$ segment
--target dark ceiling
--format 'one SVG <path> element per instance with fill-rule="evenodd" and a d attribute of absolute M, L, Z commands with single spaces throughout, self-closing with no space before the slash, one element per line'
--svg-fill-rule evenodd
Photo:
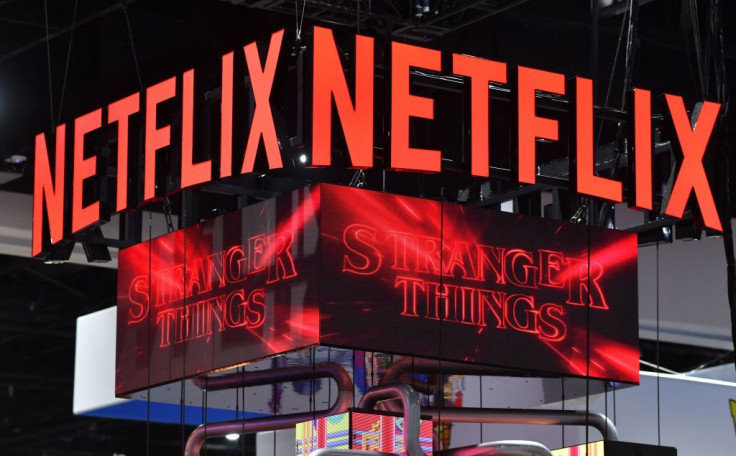
<path fill-rule="evenodd" d="M 123 3 L 119 0 L 0 0 L 0 159 L 17 153 L 29 158 L 19 179 L 4 185 L 0 189 L 28 193 L 32 191 L 32 149 L 34 136 L 60 122 L 71 122 L 77 116 L 192 67 L 207 68 L 218 65 L 220 55 L 249 42 L 262 39 L 278 28 L 294 29 L 295 15 L 247 7 L 248 1 L 188 0 L 140 0 Z M 0 453 L 10 455 L 182 454 L 180 427 L 116 421 L 71 417 L 75 317 L 114 305 L 116 276 L 113 270 L 71 265 L 49 265 L 23 258 L 0 257 L 0 384 Z M 355 30 L 353 10 L 361 9 L 361 32 L 384 38 L 399 29 L 404 37 L 422 38 L 421 44 L 574 75 L 591 75 L 591 18 L 589 2 L 540 0 L 471 2 L 436 0 L 430 4 L 442 14 L 470 3 L 477 6 L 447 18 L 432 29 L 418 27 L 432 18 L 415 19 L 412 1 L 372 0 L 374 10 L 367 10 L 370 1 L 323 2 L 333 9 L 310 7 L 303 27 L 308 31 L 311 18 L 354 24 L 344 30 Z M 697 63 L 690 0 L 655 0 L 641 3 L 633 49 L 633 81 L 638 87 L 684 95 L 688 106 L 704 98 L 716 99 L 715 68 Z M 602 10 L 599 25 L 599 46 L 596 77 L 598 98 L 602 101 L 610 90 L 609 106 L 620 108 L 625 78 L 623 46 L 616 52 L 625 15 Z M 662 357 L 662 364 L 674 370 L 687 370 L 721 354 L 713 351 L 674 347 Z M 349 181 L 350 173 L 299 174 L 296 183 L 282 184 L 296 173 L 285 171 L 265 191 L 280 192 L 309 180 Z M 724 33 L 727 87 L 734 87 L 736 36 L 727 26 Z M 709 6 L 718 2 L 702 1 L 695 2 L 701 40 L 706 41 Z M 721 23 L 736 24 L 736 3 L 721 0 Z M 404 182 L 414 180 L 388 178 L 402 193 L 423 194 L 422 177 L 410 189 Z M 210 197 L 202 200 L 207 209 L 226 209 L 230 203 Z M 275 9 L 293 11 L 296 2 L 259 2 Z M 653 360 L 653 346 L 644 344 L 644 357 Z M 699 75 L 711 82 L 700 84 Z"/>

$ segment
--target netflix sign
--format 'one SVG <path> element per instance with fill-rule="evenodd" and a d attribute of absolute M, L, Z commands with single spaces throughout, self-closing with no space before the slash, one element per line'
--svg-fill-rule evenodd
<path fill-rule="evenodd" d="M 704 101 L 695 122 L 680 96 L 665 93 L 661 102 L 648 90 L 636 87 L 631 93 L 627 149 L 630 177 L 624 182 L 595 174 L 594 81 L 579 76 L 567 81 L 563 74 L 396 42 L 379 50 L 371 37 L 355 35 L 354 67 L 344 68 L 332 30 L 315 26 L 308 46 L 311 70 L 305 86 L 310 138 L 306 143 L 311 167 L 333 166 L 332 133 L 344 135 L 346 146 L 343 157 L 354 169 L 377 167 L 376 154 L 383 155 L 382 164 L 392 171 L 442 173 L 443 150 L 436 148 L 423 149 L 412 146 L 410 124 L 417 119 L 432 121 L 435 117 L 435 99 L 412 92 L 412 70 L 461 78 L 467 97 L 469 135 L 464 152 L 470 176 L 490 178 L 490 156 L 509 150 L 514 168 L 509 170 L 520 184 L 537 183 L 537 140 L 552 142 L 567 140 L 569 147 L 569 189 L 577 194 L 621 203 L 626 195 L 629 206 L 651 211 L 654 207 L 652 112 L 662 112 L 679 167 L 663 209 L 667 216 L 681 219 L 690 202 L 704 226 L 722 232 L 722 223 L 703 162 L 718 119 L 721 104 Z M 283 141 L 278 141 L 270 95 L 282 89 L 274 84 L 286 69 L 284 30 L 278 30 L 259 48 L 255 42 L 216 58 L 221 65 L 219 128 L 219 148 L 204 149 L 199 144 L 208 134 L 196 119 L 203 95 L 193 68 L 75 118 L 73 125 L 59 124 L 54 132 L 40 132 L 35 139 L 33 229 L 32 256 L 46 258 L 56 244 L 67 242 L 75 235 L 108 220 L 112 213 L 126 212 L 179 191 L 229 177 L 284 168 Z M 514 115 L 503 122 L 511 126 L 509 147 L 491 151 L 489 127 L 495 107 L 489 102 L 489 84 L 507 85 Z M 536 112 L 538 92 L 567 98 L 569 122 L 564 124 Z M 111 156 L 100 154 L 95 146 L 95 136 L 106 129 L 113 129 L 116 146 Z M 389 102 L 385 104 L 375 87 L 378 75 L 386 79 Z M 253 103 L 252 119 L 237 113 L 234 105 Z M 180 115 L 165 122 L 163 105 L 173 106 Z M 376 56 L 387 55 L 383 72 L 376 67 Z M 250 82 L 247 89 L 237 82 L 245 77 L 239 72 L 245 71 Z M 388 137 L 385 145 L 374 144 L 374 137 Z"/>
<path fill-rule="evenodd" d="M 308 346 L 322 345 L 473 363 L 542 374 L 562 374 L 631 382 L 638 382 L 637 240 L 634 234 L 369 191 L 323 184 L 286 195 L 122 251 L 120 255 L 118 313 L 118 394 Z"/>

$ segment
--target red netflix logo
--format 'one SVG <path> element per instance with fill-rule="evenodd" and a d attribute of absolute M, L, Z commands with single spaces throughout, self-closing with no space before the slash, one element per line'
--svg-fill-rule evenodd
<path fill-rule="evenodd" d="M 381 94 L 375 88 L 377 48 L 372 37 L 356 35 L 354 80 L 348 82 L 331 29 L 313 28 L 311 90 L 311 165 L 332 166 L 332 131 L 340 128 L 347 144 L 345 156 L 353 168 L 373 168 L 376 127 L 387 125 L 387 163 L 390 170 L 435 173 L 442 171 L 443 150 L 410 146 L 410 125 L 414 117 L 431 121 L 435 118 L 435 99 L 411 93 L 411 69 L 462 77 L 469 95 L 469 175 L 490 178 L 491 141 L 490 134 L 491 112 L 496 108 L 489 104 L 489 83 L 507 84 L 516 115 L 510 119 L 512 160 L 518 165 L 510 170 L 521 184 L 537 183 L 537 139 L 556 141 L 569 137 L 570 191 L 614 202 L 622 202 L 624 187 L 630 187 L 629 206 L 649 210 L 653 209 L 652 96 L 649 90 L 634 88 L 629 124 L 632 135 L 630 156 L 633 182 L 627 183 L 596 175 L 594 168 L 594 82 L 577 76 L 567 87 L 563 74 L 454 53 L 450 54 L 453 68 L 444 68 L 442 51 L 392 41 L 386 48 L 389 102 L 384 111 L 376 111 Z M 69 129 L 62 123 L 52 132 L 40 132 L 35 139 L 34 191 L 32 255 L 43 256 L 51 251 L 52 246 L 108 219 L 110 213 L 127 211 L 180 190 L 255 171 L 258 157 L 263 156 L 268 170 L 284 168 L 271 103 L 278 72 L 283 70 L 284 29 L 273 33 L 261 52 L 255 42 L 221 56 L 220 147 L 203 160 L 195 161 L 195 138 L 204 134 L 194 121 L 197 97 L 194 68 L 76 118 Z M 673 131 L 670 138 L 680 165 L 664 209 L 667 215 L 681 219 L 692 195 L 705 226 L 722 231 L 720 217 L 703 162 L 720 113 L 721 104 L 705 101 L 695 123 L 680 96 L 667 94 L 661 108 Z M 90 153 L 94 132 L 112 124 L 117 124 L 116 175 L 106 175 L 102 157 Z M 557 120 L 537 115 L 537 92 L 568 96 L 571 116 L 570 131 L 563 131 Z M 247 71 L 253 103 L 253 115 L 249 123 L 235 115 L 234 107 L 243 95 L 235 81 L 235 51 L 244 57 L 243 71 Z M 86 183 L 99 182 L 102 177 L 115 179 L 115 204 L 85 190 Z M 181 165 L 171 170 L 172 187 L 156 185 L 164 156 Z M 162 122 L 162 103 L 177 103 L 181 116 L 174 124 Z M 131 144 L 131 121 L 143 123 L 143 144 Z M 132 158 L 143 162 L 142 178 L 128 170 Z M 232 149 L 239 139 L 247 144 L 241 154 Z M 136 145 L 142 146 L 143 157 L 135 157 Z M 67 138 L 71 139 L 71 153 L 67 152 Z"/>

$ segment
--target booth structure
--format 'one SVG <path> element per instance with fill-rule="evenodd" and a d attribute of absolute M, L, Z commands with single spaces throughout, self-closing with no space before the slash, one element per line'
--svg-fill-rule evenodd
<path fill-rule="evenodd" d="M 196 455 L 213 437 L 256 432 L 258 454 L 310 454 L 315 451 L 375 452 L 413 455 L 434 453 L 513 454 L 668 455 L 695 450 L 683 417 L 702 409 L 713 435 L 696 444 L 704 452 L 710 443 L 735 438 L 727 400 L 733 386 L 727 382 L 638 372 L 636 235 L 343 187 L 319 184 L 145 242 L 120 252 L 118 306 L 78 319 L 75 414 L 198 425 L 187 440 L 187 455 Z M 656 447 L 657 423 L 667 430 Z"/>

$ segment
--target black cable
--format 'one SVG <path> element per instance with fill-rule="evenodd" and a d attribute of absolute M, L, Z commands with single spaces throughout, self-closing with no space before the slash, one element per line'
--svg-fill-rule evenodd
<path fill-rule="evenodd" d="M 604 405 L 604 414 L 607 418 L 609 416 L 608 413 L 608 381 L 604 381 L 604 396 L 605 400 Z M 608 440 L 608 427 L 606 427 L 605 430 L 604 436 L 604 440 Z"/>
<path fill-rule="evenodd" d="M 622 110 L 626 109 L 627 93 L 630 87 L 632 87 L 633 73 L 633 69 L 635 57 L 635 48 L 636 32 L 638 28 L 638 18 L 639 0 L 630 0 L 630 6 L 629 19 L 627 33 L 627 40 L 625 64 L 625 70 L 624 85 L 620 105 Z"/>
<path fill-rule="evenodd" d="M 240 372 L 240 384 L 244 386 L 242 386 L 243 390 L 241 395 L 243 403 L 243 420 L 240 422 L 243 423 L 243 427 L 241 429 L 242 440 L 243 456 L 245 456 L 245 366 L 242 366 Z"/>
<path fill-rule="evenodd" d="M 184 343 L 183 348 L 182 366 L 181 396 L 181 435 L 182 453 L 184 453 L 186 446 L 186 431 L 185 427 L 186 423 L 186 387 L 185 387 L 187 351 L 188 344 Z M 185 261 L 187 257 L 187 237 L 184 235 L 183 246 L 183 250 Z M 186 309 L 187 301 L 186 293 L 184 293 L 182 308 Z M 186 290 L 185 273 L 182 279 L 182 289 Z"/>
<path fill-rule="evenodd" d="M 143 86 L 141 74 L 138 60 L 133 37 L 132 30 L 127 9 L 126 0 L 120 0 L 125 20 L 131 48 L 134 64 L 139 85 L 141 91 L 143 90 Z"/>
<path fill-rule="evenodd" d="M 78 0 L 75 0 L 73 10 L 72 23 L 70 33 L 64 74 L 60 98 L 58 115 L 57 120 L 57 124 L 61 124 L 61 119 L 65 94 L 65 92 L 70 64 L 72 47 L 76 23 L 78 4 Z"/>
<path fill-rule="evenodd" d="M 590 0 L 591 18 L 591 39 L 590 60 L 590 77 L 592 80 L 596 80 L 598 67 L 598 58 L 599 36 L 599 21 L 598 0 Z"/>
<path fill-rule="evenodd" d="M 660 398 L 660 267 L 659 240 L 656 243 L 656 353 L 655 353 L 657 369 L 656 376 L 657 404 L 657 427 L 658 445 L 661 445 L 661 431 Z"/>
<path fill-rule="evenodd" d="M 591 295 L 590 291 L 591 283 L 591 225 L 590 221 L 592 217 L 590 213 L 586 224 L 587 234 L 587 283 L 586 316 L 586 402 L 586 415 L 585 438 L 586 449 L 590 441 L 589 437 L 590 421 L 590 303 Z M 589 212 L 592 212 L 592 206 L 589 206 Z"/>
<path fill-rule="evenodd" d="M 561 397 L 562 409 L 564 412 L 565 408 L 565 385 L 564 378 L 565 377 L 561 378 Z M 562 441 L 561 448 L 565 448 L 565 426 L 564 424 L 560 426 L 562 431 L 561 433 Z"/>
<path fill-rule="evenodd" d="M 480 408 L 483 408 L 483 377 L 481 374 L 479 377 L 480 391 L 479 395 L 480 403 Z M 480 426 L 480 441 L 484 443 L 483 434 L 483 424 L 481 421 Z"/>
<path fill-rule="evenodd" d="M 328 405 L 331 404 L 331 389 L 332 381 L 328 379 L 327 381 L 328 387 L 328 399 L 327 401 Z M 331 347 L 328 347 L 328 351 L 327 362 L 329 363 L 331 360 Z"/>
<path fill-rule="evenodd" d="M 313 420 L 316 420 L 316 400 L 315 375 L 316 370 L 315 359 L 315 350 L 314 346 L 311 350 L 311 357 L 312 376 L 310 384 L 310 408 L 313 413 Z M 274 413 L 276 406 L 274 402 Z"/>
<path fill-rule="evenodd" d="M 701 45 L 700 38 L 699 21 L 696 0 L 688 0 L 689 11 L 689 15 L 691 22 L 691 27 L 693 42 L 696 58 L 698 74 L 698 79 L 701 95 L 703 99 L 707 96 L 706 82 L 704 78 L 703 66 L 701 54 Z"/>
<path fill-rule="evenodd" d="M 147 322 L 147 329 L 146 358 L 147 370 L 146 411 L 146 455 L 150 456 L 150 398 L 151 372 L 151 311 L 152 313 L 150 299 L 149 300 L 149 306 Z M 148 254 L 149 263 L 148 268 L 148 288 L 151 289 L 152 280 L 152 276 L 151 272 L 152 268 L 152 237 L 152 214 L 149 210 L 148 225 L 149 236 L 148 241 L 149 245 Z"/>
<path fill-rule="evenodd" d="M 49 90 L 51 130 L 53 135 L 54 129 L 54 111 L 52 73 L 51 53 L 50 48 L 49 30 L 48 17 L 48 11 L 47 0 L 44 0 L 44 12 L 45 24 L 46 38 L 47 58 L 48 80 L 49 86 Z"/>
<path fill-rule="evenodd" d="M 207 390 L 205 388 L 202 392 L 202 417 L 204 432 L 204 438 L 202 450 L 203 450 L 205 456 L 207 455 L 207 412 L 208 404 L 207 400 L 208 400 Z M 205 385 L 207 381 L 208 377 L 205 373 Z"/>
<path fill-rule="evenodd" d="M 438 329 L 439 333 L 438 340 L 438 380 L 439 386 L 438 391 L 439 397 L 437 411 L 438 409 L 438 421 L 440 438 L 439 440 L 441 445 L 444 441 L 445 432 L 449 432 L 449 428 L 452 424 L 448 424 L 448 429 L 445 429 L 441 417 L 444 404 L 444 377 L 442 369 L 442 350 L 443 346 L 442 333 L 442 323 L 445 317 L 443 309 L 446 306 L 441 306 L 438 310 Z M 439 292 L 444 294 L 444 247 L 444 219 L 445 191 L 444 173 L 440 169 L 440 177 L 441 181 L 440 188 L 440 265 Z"/>
<path fill-rule="evenodd" d="M 729 108 L 729 87 L 726 74 L 726 69 L 725 46 L 723 40 L 723 28 L 721 22 L 721 11 L 720 0 L 712 0 L 713 4 L 712 9 L 714 34 L 715 46 L 717 50 L 715 59 L 716 71 L 716 75 L 719 82 L 717 86 L 718 94 L 718 99 L 722 105 L 721 116 L 724 117 L 728 114 Z"/>
<path fill-rule="evenodd" d="M 586 430 L 585 436 L 586 450 L 590 441 L 589 436 L 590 394 L 590 312 L 591 260 L 591 226 L 593 205 L 588 205 L 587 230 L 587 288 L 586 315 Z M 598 23 L 599 17 L 598 4 L 598 0 L 591 0 L 591 59 L 590 66 L 591 78 L 595 79 L 598 63 Z"/>
<path fill-rule="evenodd" d="M 370 383 L 371 389 L 373 388 L 374 384 L 374 379 L 375 371 L 374 373 L 375 359 L 375 352 L 371 352 L 371 362 L 370 379 Z"/>
<path fill-rule="evenodd" d="M 616 394 L 617 386 L 615 382 L 613 385 L 613 420 L 614 426 L 616 423 L 617 412 L 616 405 Z"/>

